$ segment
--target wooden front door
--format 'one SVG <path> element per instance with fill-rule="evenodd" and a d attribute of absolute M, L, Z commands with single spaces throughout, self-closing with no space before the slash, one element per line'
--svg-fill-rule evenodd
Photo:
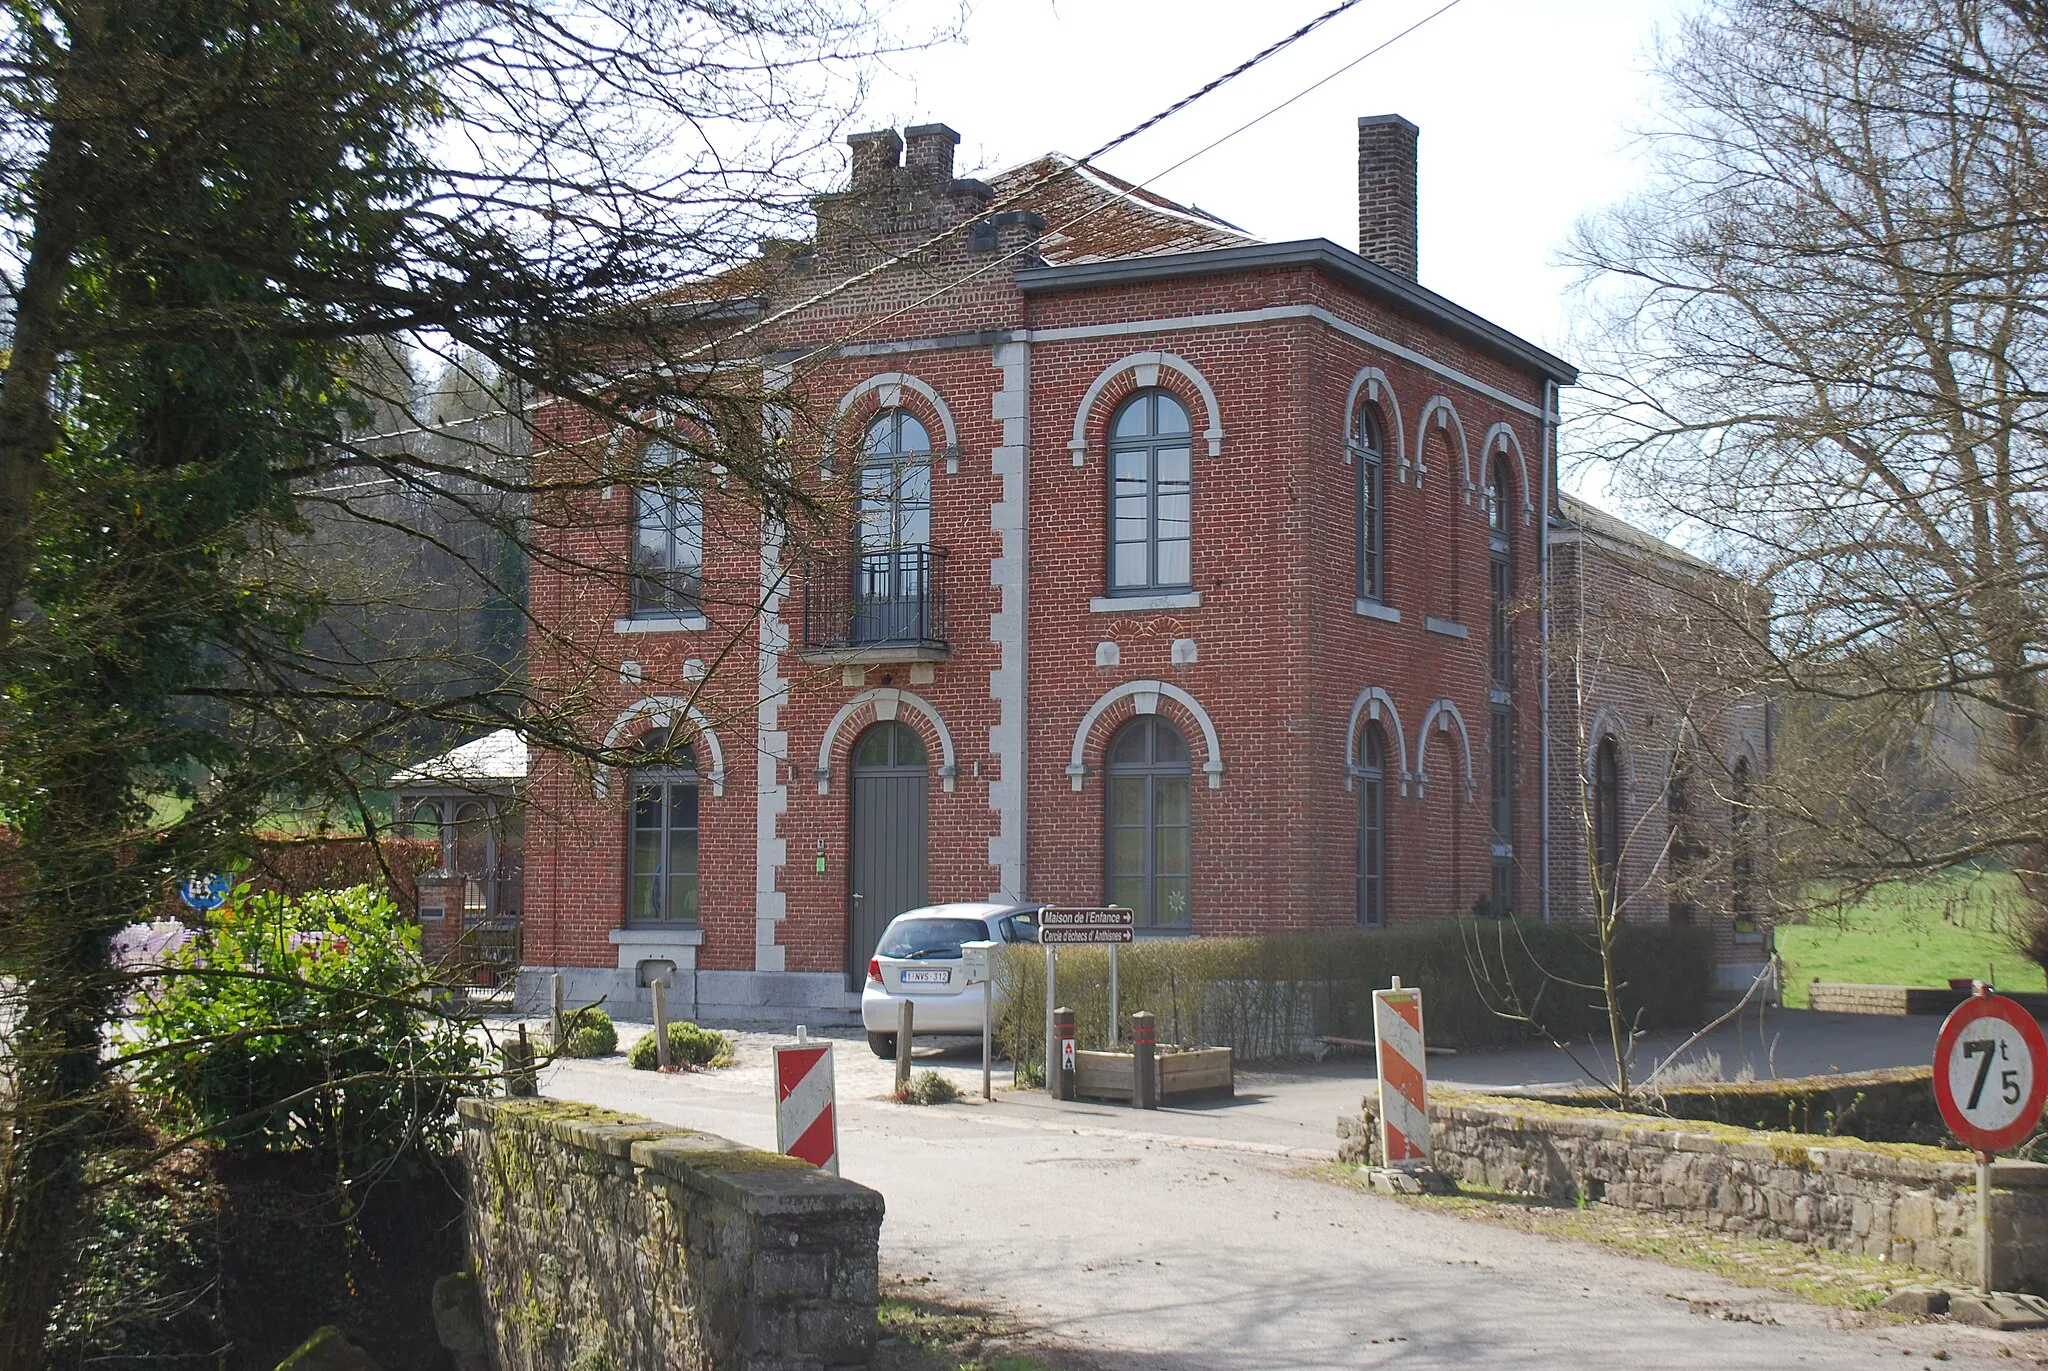
<path fill-rule="evenodd" d="M 925 748 L 915 732 L 900 722 L 881 722 L 866 730 L 856 742 L 852 758 L 847 969 L 851 988 L 859 989 L 883 930 L 895 915 L 927 903 L 927 825 L 928 763 Z"/>

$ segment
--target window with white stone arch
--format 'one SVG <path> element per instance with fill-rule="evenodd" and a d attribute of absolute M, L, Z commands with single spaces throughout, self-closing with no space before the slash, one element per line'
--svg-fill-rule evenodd
<path fill-rule="evenodd" d="M 1141 390 L 1124 401 L 1112 418 L 1108 434 L 1109 510 L 1109 560 L 1108 593 L 1114 595 L 1190 589 L 1192 585 L 1191 528 L 1192 429 L 1187 409 L 1172 393 L 1157 387 Z"/>

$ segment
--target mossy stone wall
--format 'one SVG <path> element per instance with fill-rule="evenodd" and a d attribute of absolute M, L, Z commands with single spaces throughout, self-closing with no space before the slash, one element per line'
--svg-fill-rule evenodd
<path fill-rule="evenodd" d="M 1436 1167 L 1465 1183 L 1565 1202 L 1598 1202 L 1659 1213 L 1729 1233 L 1775 1238 L 1881 1258 L 1968 1283 L 1977 1280 L 1975 1165 L 1964 1155 L 1923 1145 L 1774 1132 L 1520 1099 L 1443 1093 L 1430 1101 L 1432 1159 Z M 1994 1166 L 1994 1274 L 1999 1288 L 2048 1294 L 2048 1165 L 2009 1161 Z M 1357 1120 L 1340 1120 L 1340 1161 L 1371 1163 L 1376 1145 L 1376 1101 L 1368 1097 Z"/>
<path fill-rule="evenodd" d="M 462 1101 L 463 1148 L 471 1179 L 468 1238 L 497 1368 L 503 1371 L 823 1371 L 869 1366 L 874 1351 L 882 1196 L 794 1159 L 750 1149 L 722 1138 L 586 1106 L 542 1099 Z"/>

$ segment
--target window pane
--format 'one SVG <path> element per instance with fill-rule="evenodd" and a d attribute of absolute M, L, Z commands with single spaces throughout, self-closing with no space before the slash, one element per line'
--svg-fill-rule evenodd
<path fill-rule="evenodd" d="M 1161 448 L 1156 455 L 1156 469 L 1162 495 L 1168 492 L 1185 491 L 1191 479 L 1190 449 L 1186 447 Z"/>
<path fill-rule="evenodd" d="M 1112 436 L 1119 438 L 1130 438 L 1148 436 L 1149 430 L 1146 397 L 1140 397 L 1126 404 L 1116 419 L 1112 431 Z"/>
<path fill-rule="evenodd" d="M 876 726 L 862 735 L 856 746 L 853 759 L 854 764 L 860 766 L 880 766 L 888 764 L 888 729 Z"/>
<path fill-rule="evenodd" d="M 656 896 L 658 889 L 654 876 L 637 877 L 633 880 L 629 906 L 629 919 L 636 921 L 650 921 L 656 919 L 659 913 Z"/>
<path fill-rule="evenodd" d="M 1110 865 L 1112 873 L 1119 876 L 1143 873 L 1145 858 L 1145 830 L 1141 827 L 1119 827 L 1112 830 Z"/>
<path fill-rule="evenodd" d="M 1155 926 L 1186 926 L 1190 923 L 1191 909 L 1188 880 L 1184 877 L 1159 877 L 1153 883 L 1155 902 L 1153 913 Z"/>
<path fill-rule="evenodd" d="M 1186 741 L 1177 728 L 1165 720 L 1154 716 L 1153 727 L 1156 741 L 1153 755 L 1155 760 L 1164 763 L 1186 763 L 1189 755 Z"/>
<path fill-rule="evenodd" d="M 915 731 L 898 723 L 892 732 L 895 739 L 896 764 L 904 766 L 922 766 L 927 764 L 928 756 L 924 745 Z"/>
<path fill-rule="evenodd" d="M 669 822 L 673 830 L 695 830 L 698 822 L 698 790 L 694 784 L 673 784 L 669 787 L 670 805 Z"/>
<path fill-rule="evenodd" d="M 1175 586 L 1191 584 L 1190 544 L 1185 540 L 1169 541 L 1162 538 L 1158 545 L 1157 552 L 1158 563 L 1156 584 L 1163 586 Z"/>
<path fill-rule="evenodd" d="M 1120 543 L 1115 550 L 1112 569 L 1112 585 L 1116 588 L 1140 587 L 1149 584 L 1146 566 L 1146 546 L 1142 543 Z"/>
<path fill-rule="evenodd" d="M 1156 822 L 1163 827 L 1170 825 L 1186 826 L 1190 821 L 1189 782 L 1185 776 L 1163 776 L 1155 780 L 1155 807 Z"/>
<path fill-rule="evenodd" d="M 1190 830 L 1185 827 L 1170 827 L 1162 825 L 1155 834 L 1155 869 L 1161 876 L 1186 876 L 1190 869 Z M 1162 789 L 1168 783 L 1162 782 Z"/>
<path fill-rule="evenodd" d="M 1147 927 L 1150 923 L 1145 896 L 1146 884 L 1142 876 L 1125 876 L 1113 880 L 1110 885 L 1110 897 L 1111 903 L 1133 909 L 1136 913 L 1136 922 Z"/>
<path fill-rule="evenodd" d="M 662 825 L 662 789 L 658 786 L 636 785 L 633 818 L 633 824 L 636 829 L 647 830 L 658 830 Z"/>
<path fill-rule="evenodd" d="M 1111 822 L 1117 826 L 1142 825 L 1146 822 L 1146 779 L 1142 777 L 1112 777 L 1110 784 L 1110 808 Z"/>
<path fill-rule="evenodd" d="M 1157 417 L 1154 432 L 1161 435 L 1185 434 L 1190 431 L 1189 419 L 1186 409 L 1172 396 L 1163 392 L 1156 392 Z"/>
<path fill-rule="evenodd" d="M 687 874 L 676 874 L 669 877 L 667 906 L 664 912 L 667 921 L 693 923 L 698 921 L 697 892 L 697 877 L 694 872 Z"/>
<path fill-rule="evenodd" d="M 907 453 L 922 453 L 931 451 L 931 442 L 927 429 L 918 419 L 904 411 L 896 411 L 900 426 L 897 441 L 897 451 Z"/>
<path fill-rule="evenodd" d="M 864 438 L 864 450 L 871 455 L 887 455 L 896 451 L 896 428 L 893 422 L 895 411 L 886 411 L 870 423 Z"/>
<path fill-rule="evenodd" d="M 1149 479 L 1150 462 L 1145 450 L 1119 452 L 1112 455 L 1112 477 L 1118 492 L 1137 491 L 1142 492 Z"/>

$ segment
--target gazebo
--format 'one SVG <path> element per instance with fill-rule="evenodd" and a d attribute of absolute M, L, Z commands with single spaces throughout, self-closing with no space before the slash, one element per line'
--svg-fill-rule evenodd
<path fill-rule="evenodd" d="M 518 968 L 521 952 L 523 810 L 529 762 L 529 745 L 514 729 L 500 729 L 397 772 L 389 780 L 398 831 L 440 842 L 439 867 L 418 877 L 419 911 L 425 951 L 430 958 L 473 965 L 481 983 L 489 984 Z"/>

